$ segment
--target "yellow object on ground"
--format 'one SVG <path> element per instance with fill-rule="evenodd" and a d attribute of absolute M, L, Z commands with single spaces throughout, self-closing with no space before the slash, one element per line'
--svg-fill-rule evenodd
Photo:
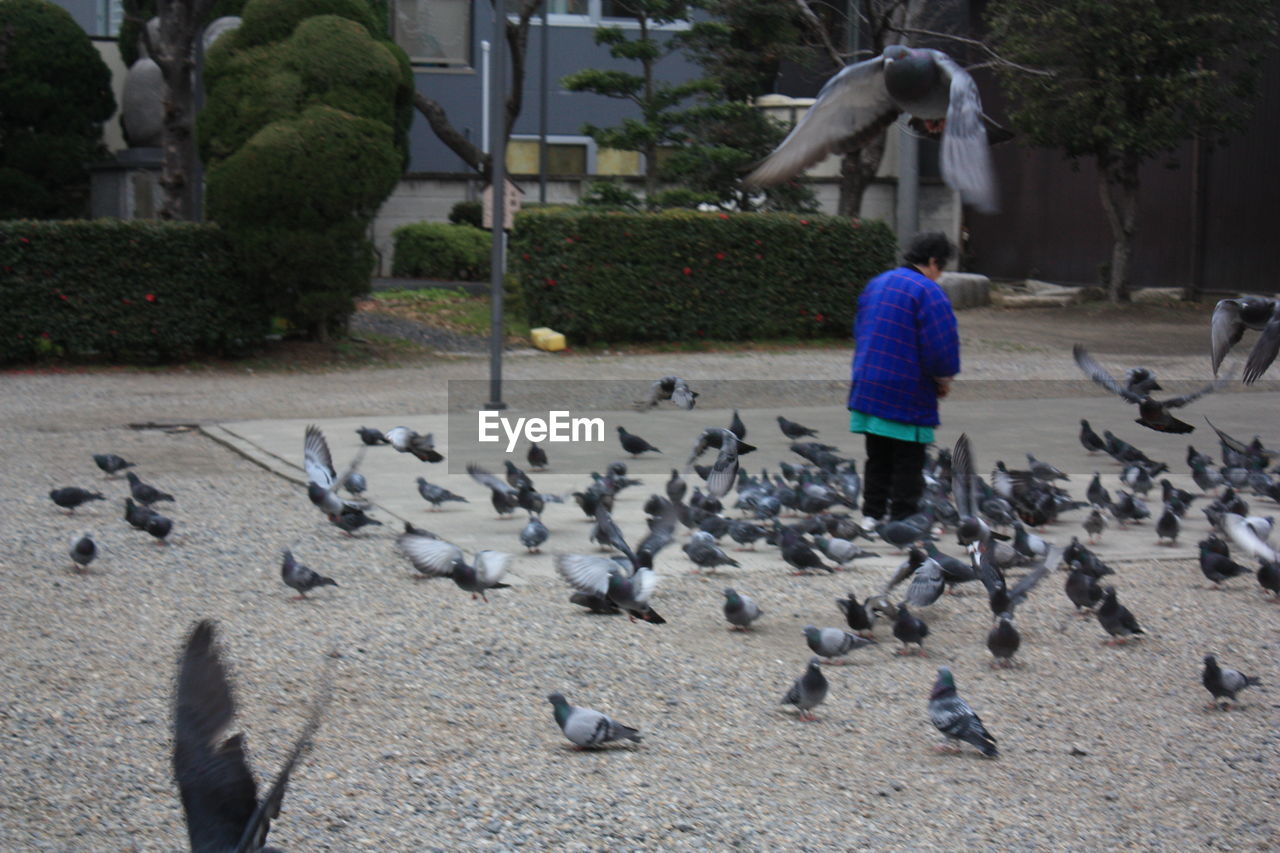
<path fill-rule="evenodd" d="M 564 335 L 547 327 L 532 328 L 530 334 L 533 344 L 538 348 L 551 353 L 566 349 L 566 341 Z"/>

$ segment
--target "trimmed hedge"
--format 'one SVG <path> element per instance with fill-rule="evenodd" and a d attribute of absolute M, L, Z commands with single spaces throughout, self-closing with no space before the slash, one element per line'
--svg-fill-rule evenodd
<path fill-rule="evenodd" d="M 394 248 L 393 275 L 403 277 L 418 277 L 465 281 L 482 281 L 490 278 L 491 240 L 489 232 L 470 225 L 420 222 L 399 227 L 393 231 Z"/>
<path fill-rule="evenodd" d="M 790 337 L 848 336 L 859 292 L 866 281 L 894 264 L 897 241 L 887 225 L 819 215 L 701 213 L 682 210 L 642 213 L 542 209 L 518 214 L 509 254 L 511 267 L 520 279 L 531 325 L 552 327 L 578 342 L 725 340 Z"/>
<path fill-rule="evenodd" d="M 260 292 L 251 288 L 235 263 L 232 246 L 217 226 L 149 221 L 105 219 L 55 222 L 20 220 L 0 222 L 0 304 L 4 305 L 5 322 L 0 327 L 0 363 L 26 362 L 47 356 L 99 358 L 115 362 L 157 362 L 205 354 L 236 355 L 261 344 L 271 322 Z"/>

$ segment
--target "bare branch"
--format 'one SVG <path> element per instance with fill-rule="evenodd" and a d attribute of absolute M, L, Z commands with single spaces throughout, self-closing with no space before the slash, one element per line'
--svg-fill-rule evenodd
<path fill-rule="evenodd" d="M 419 92 L 415 92 L 413 101 L 416 108 L 426 119 L 438 138 L 469 166 L 487 179 L 489 175 L 491 165 L 489 156 L 480 151 L 479 147 L 468 140 L 452 126 L 443 107 L 437 102 L 423 95 Z"/>
<path fill-rule="evenodd" d="M 980 48 L 991 57 L 990 61 L 970 66 L 968 70 L 976 68 L 999 67 L 1011 68 L 1029 74 L 1050 77 L 1055 76 L 1051 71 L 1033 68 L 1016 63 L 1004 58 L 983 41 L 953 34 L 929 30 L 908 27 L 904 27 L 897 30 L 903 35 L 921 35 L 945 39 Z"/>
<path fill-rule="evenodd" d="M 818 39 L 833 65 L 838 68 L 846 65 L 844 55 L 837 50 L 821 21 L 806 0 L 795 0 L 801 16 L 812 35 Z"/>

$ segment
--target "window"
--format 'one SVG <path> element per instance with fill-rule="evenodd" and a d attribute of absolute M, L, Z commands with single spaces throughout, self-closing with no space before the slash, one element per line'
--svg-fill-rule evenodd
<path fill-rule="evenodd" d="M 549 135 L 547 139 L 548 174 L 554 176 L 587 175 L 634 176 L 643 174 L 643 159 L 638 152 L 597 147 L 594 141 L 584 136 Z M 539 142 L 536 136 L 522 135 L 513 137 L 507 142 L 506 157 L 508 171 L 513 174 L 534 175 L 539 174 Z"/>
<path fill-rule="evenodd" d="M 395 0 L 393 26 L 395 41 L 406 52 L 413 63 L 435 67 L 470 67 L 471 61 L 472 24 L 470 0 Z"/>
<path fill-rule="evenodd" d="M 95 6 L 96 30 L 92 35 L 114 37 L 118 35 L 123 18 L 123 8 L 121 0 L 96 0 Z"/>
<path fill-rule="evenodd" d="M 551 24 L 563 26 L 596 26 L 601 24 L 618 25 L 625 28 L 636 26 L 637 15 L 633 9 L 633 0 L 548 0 L 548 10 Z M 657 29 L 672 30 L 687 29 L 689 25 L 687 21 L 677 21 L 670 24 L 660 25 Z M 681 7 L 681 13 L 686 14 L 687 10 Z"/>

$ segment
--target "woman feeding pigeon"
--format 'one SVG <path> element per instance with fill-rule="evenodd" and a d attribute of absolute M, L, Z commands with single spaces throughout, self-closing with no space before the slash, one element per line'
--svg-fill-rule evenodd
<path fill-rule="evenodd" d="M 854 327 L 855 347 L 849 398 L 850 432 L 866 434 L 866 458 L 862 512 L 867 519 L 880 519 L 887 512 L 897 521 L 915 513 L 923 488 L 923 469 L 926 446 L 934 440 L 934 428 L 939 424 L 938 399 L 947 395 L 952 378 L 960 369 L 958 327 L 948 298 L 937 282 L 955 250 L 945 235 L 935 231 L 917 234 L 905 251 L 903 266 L 878 275 L 865 286 L 859 298 Z"/>

